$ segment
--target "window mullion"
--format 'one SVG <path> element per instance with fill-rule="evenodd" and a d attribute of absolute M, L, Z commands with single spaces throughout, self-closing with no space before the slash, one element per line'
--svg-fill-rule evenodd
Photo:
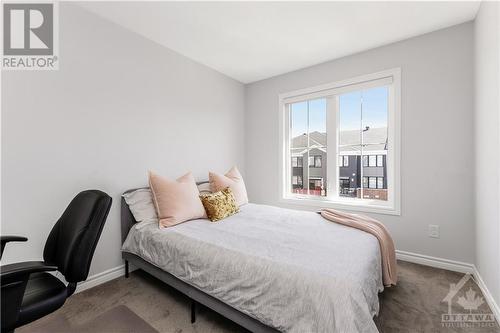
<path fill-rule="evenodd" d="M 339 154 L 338 145 L 337 145 L 339 133 L 338 132 L 338 100 L 337 96 L 329 96 L 326 100 L 326 105 L 327 109 L 326 116 L 327 148 L 327 198 L 338 198 L 339 180 L 338 168 Z"/>
<path fill-rule="evenodd" d="M 307 188 L 307 194 L 309 195 L 311 194 L 310 189 L 310 133 L 309 129 L 310 123 L 309 104 L 309 101 L 307 101 L 307 176 L 306 180 Z"/>
<path fill-rule="evenodd" d="M 360 110 L 360 133 L 361 137 L 360 156 L 360 199 L 364 199 L 364 188 L 363 184 L 364 170 L 363 155 L 364 157 L 364 138 L 363 117 L 363 94 L 361 91 Z M 368 167 L 369 165 L 369 158 L 367 158 L 368 160 Z M 368 180 L 368 188 L 369 186 L 369 178 Z"/>
<path fill-rule="evenodd" d="M 293 125 L 292 121 L 291 112 L 291 104 L 285 104 L 285 120 L 286 126 L 285 133 L 287 140 L 286 139 L 285 152 L 285 181 L 286 181 L 285 188 L 286 193 L 290 193 L 293 187 L 290 183 L 293 174 L 291 166 L 291 153 L 290 155 L 291 149 L 291 130 Z"/>

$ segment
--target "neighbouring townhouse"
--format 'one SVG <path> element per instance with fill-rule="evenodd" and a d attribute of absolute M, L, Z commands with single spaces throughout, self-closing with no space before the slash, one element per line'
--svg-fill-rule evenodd
<path fill-rule="evenodd" d="M 370 199 L 387 200 L 387 170 L 386 166 L 387 154 L 387 127 L 373 128 L 366 127 L 362 130 L 348 130 L 340 132 L 337 163 L 338 171 L 338 192 L 339 196 Z M 306 133 L 293 138 L 291 144 L 291 166 L 292 170 L 291 175 L 292 190 L 294 193 L 327 196 L 327 172 L 328 164 L 326 148 L 327 144 L 327 134 L 315 131 L 308 134 Z"/>

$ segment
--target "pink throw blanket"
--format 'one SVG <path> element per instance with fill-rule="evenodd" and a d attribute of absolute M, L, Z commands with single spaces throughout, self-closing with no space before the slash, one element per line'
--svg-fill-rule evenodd
<path fill-rule="evenodd" d="M 321 216 L 330 221 L 358 229 L 369 233 L 373 235 L 378 239 L 380 247 L 382 260 L 382 269 L 383 283 L 386 287 L 397 284 L 397 267 L 394 243 L 388 231 L 382 223 L 367 216 L 347 213 L 332 209 L 322 209 L 320 212 Z"/>

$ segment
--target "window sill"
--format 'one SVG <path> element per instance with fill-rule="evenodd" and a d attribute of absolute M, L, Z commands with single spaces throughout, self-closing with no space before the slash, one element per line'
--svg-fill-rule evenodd
<path fill-rule="evenodd" d="M 400 209 L 392 205 L 388 205 L 380 204 L 374 200 L 370 201 L 367 200 L 363 203 L 348 199 L 344 200 L 340 199 L 336 200 L 324 198 L 303 197 L 295 196 L 290 196 L 288 197 L 282 197 L 280 200 L 281 203 L 313 207 L 322 208 L 330 208 L 342 210 L 346 210 L 359 212 L 378 213 L 376 214 L 394 215 L 401 216 Z"/>

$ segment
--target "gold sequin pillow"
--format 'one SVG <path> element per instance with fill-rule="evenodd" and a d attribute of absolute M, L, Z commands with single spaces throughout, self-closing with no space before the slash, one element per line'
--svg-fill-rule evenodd
<path fill-rule="evenodd" d="M 213 222 L 220 220 L 239 212 L 239 209 L 234 196 L 230 188 L 228 187 L 220 191 L 208 194 L 204 194 L 200 195 L 200 198 L 207 214 L 208 218 Z"/>

